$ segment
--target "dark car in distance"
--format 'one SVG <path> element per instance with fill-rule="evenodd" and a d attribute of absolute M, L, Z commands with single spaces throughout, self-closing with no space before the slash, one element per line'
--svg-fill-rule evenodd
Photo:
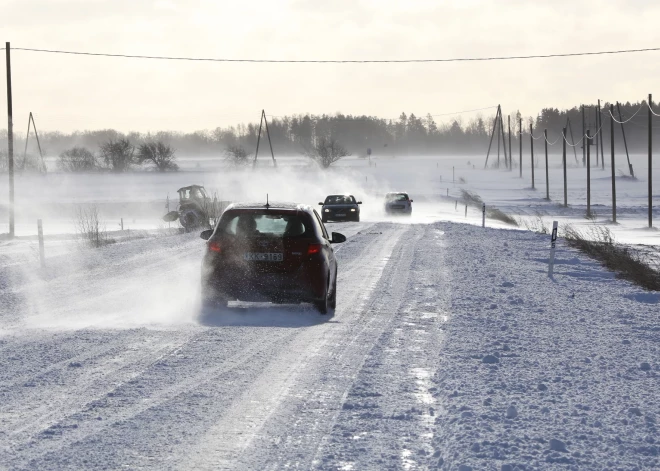
<path fill-rule="evenodd" d="M 341 233 L 328 234 L 317 212 L 309 206 L 292 203 L 262 204 L 232 204 L 223 213 L 215 228 L 201 233 L 201 238 L 208 241 L 202 265 L 202 298 L 204 305 L 224 308 L 232 300 L 253 302 L 296 303 L 305 302 L 313 303 L 320 313 L 325 314 L 335 307 L 337 292 L 337 264 L 332 245 L 347 240 Z"/>
<path fill-rule="evenodd" d="M 336 221 L 342 220 L 344 221 L 349 220 L 359 222 L 360 218 L 360 209 L 361 201 L 357 201 L 353 195 L 330 195 L 326 197 L 325 201 L 318 204 L 322 206 L 321 211 L 322 221 L 326 222 L 331 220 Z"/>
<path fill-rule="evenodd" d="M 412 211 L 412 205 L 413 201 L 406 192 L 390 192 L 385 195 L 385 213 L 389 215 L 392 214 L 398 214 L 411 215 Z"/>

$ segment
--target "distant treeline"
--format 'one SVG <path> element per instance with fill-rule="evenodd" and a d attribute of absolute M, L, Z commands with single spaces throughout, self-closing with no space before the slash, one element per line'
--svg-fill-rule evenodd
<path fill-rule="evenodd" d="M 275 153 L 279 155 L 305 154 L 321 138 L 333 138 L 355 156 L 366 156 L 368 147 L 372 149 L 372 156 L 397 156 L 433 154 L 485 154 L 488 147 L 495 113 L 490 116 L 479 116 L 465 121 L 459 117 L 439 125 L 430 113 L 421 118 L 414 114 L 401 113 L 398 119 L 384 119 L 372 116 L 334 115 L 298 115 L 269 118 L 269 128 Z M 193 132 L 121 133 L 114 130 L 78 131 L 69 134 L 58 132 L 45 132 L 40 135 L 41 145 L 47 155 L 56 156 L 74 147 L 81 147 L 97 153 L 104 142 L 126 139 L 136 147 L 149 142 L 162 142 L 174 148 L 179 158 L 198 155 L 222 155 L 228 147 L 241 147 L 253 156 L 256 146 L 259 123 L 252 123 Z M 555 108 L 544 108 L 537 117 L 523 119 L 523 151 L 529 153 L 529 125 L 533 123 L 535 136 L 540 136 L 547 128 L 549 141 L 555 141 L 570 118 L 574 139 L 579 141 L 582 131 L 582 110 L 577 106 L 569 110 L 559 110 Z M 647 110 L 645 102 L 621 104 L 622 117 L 627 120 L 639 109 L 639 113 L 624 126 L 630 152 L 644 152 L 647 145 Z M 518 151 L 518 127 L 520 112 L 504 115 L 505 132 L 507 132 L 507 118 L 511 118 L 514 157 Z M 609 148 L 610 117 L 608 103 L 603 103 L 601 110 L 605 148 Z M 588 129 L 596 130 L 596 106 L 585 106 L 585 119 Z M 16 135 L 14 147 L 17 159 L 22 158 L 25 137 Z M 623 143 L 620 125 L 615 124 L 616 149 L 623 150 Z M 0 161 L 6 160 L 6 130 L 0 139 Z M 36 153 L 35 136 L 30 136 L 30 153 Z M 549 150 L 553 153 L 561 153 L 561 140 Z M 660 139 L 660 119 L 654 126 L 654 135 Z M 268 144 L 262 140 L 260 152 L 269 153 Z M 540 152 L 542 141 L 536 141 Z M 619 117 L 615 106 L 615 117 Z M 497 153 L 494 140 L 493 149 Z"/>

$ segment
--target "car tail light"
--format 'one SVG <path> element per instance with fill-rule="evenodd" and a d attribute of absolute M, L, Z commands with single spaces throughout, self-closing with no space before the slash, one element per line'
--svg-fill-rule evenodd
<path fill-rule="evenodd" d="M 216 241 L 210 241 L 208 244 L 208 250 L 211 252 L 221 253 L 221 249 L 220 244 Z"/>
<path fill-rule="evenodd" d="M 321 252 L 321 244 L 310 244 L 308 248 L 308 252 L 307 253 L 308 255 L 312 255 L 317 254 Z"/>

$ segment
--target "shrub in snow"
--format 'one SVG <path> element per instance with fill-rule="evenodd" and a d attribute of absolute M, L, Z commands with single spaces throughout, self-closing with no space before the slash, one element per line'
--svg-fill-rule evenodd
<path fill-rule="evenodd" d="M 96 156 L 89 150 L 83 147 L 74 147 L 61 153 L 58 160 L 58 166 L 62 171 L 71 172 L 91 172 L 99 169 L 99 165 Z"/>
<path fill-rule="evenodd" d="M 166 144 L 161 141 L 155 142 L 148 142 L 140 145 L 138 150 L 137 161 L 139 164 L 150 163 L 154 165 L 157 170 L 161 172 L 170 171 L 177 171 L 179 168 L 175 161 L 175 151 L 171 146 Z"/>
<path fill-rule="evenodd" d="M 307 156 L 318 163 L 323 169 L 327 168 L 331 165 L 344 157 L 351 155 L 342 145 L 338 143 L 334 137 L 327 138 L 325 137 L 319 137 L 312 148 L 306 151 Z"/>
<path fill-rule="evenodd" d="M 128 171 L 135 162 L 135 147 L 126 139 L 111 140 L 112 139 L 100 145 L 100 152 L 106 166 L 111 170 L 118 173 Z"/>

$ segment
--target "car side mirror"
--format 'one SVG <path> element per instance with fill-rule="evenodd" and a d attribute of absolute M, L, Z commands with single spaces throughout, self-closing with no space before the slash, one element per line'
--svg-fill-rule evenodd
<path fill-rule="evenodd" d="M 411 204 L 413 201 L 411 198 L 410 200 Z"/>
<path fill-rule="evenodd" d="M 336 232 L 332 232 L 332 236 L 331 243 L 342 243 L 346 241 L 346 236 L 345 236 L 342 234 Z"/>
<path fill-rule="evenodd" d="M 357 202 L 358 206 L 359 205 L 363 203 L 360 201 Z"/>
<path fill-rule="evenodd" d="M 207 230 L 206 230 L 200 233 L 200 238 L 204 240 L 208 240 L 211 236 L 213 234 L 213 230 L 211 229 Z"/>
<path fill-rule="evenodd" d="M 322 206 L 325 204 L 321 202 L 320 202 L 317 204 Z"/>

